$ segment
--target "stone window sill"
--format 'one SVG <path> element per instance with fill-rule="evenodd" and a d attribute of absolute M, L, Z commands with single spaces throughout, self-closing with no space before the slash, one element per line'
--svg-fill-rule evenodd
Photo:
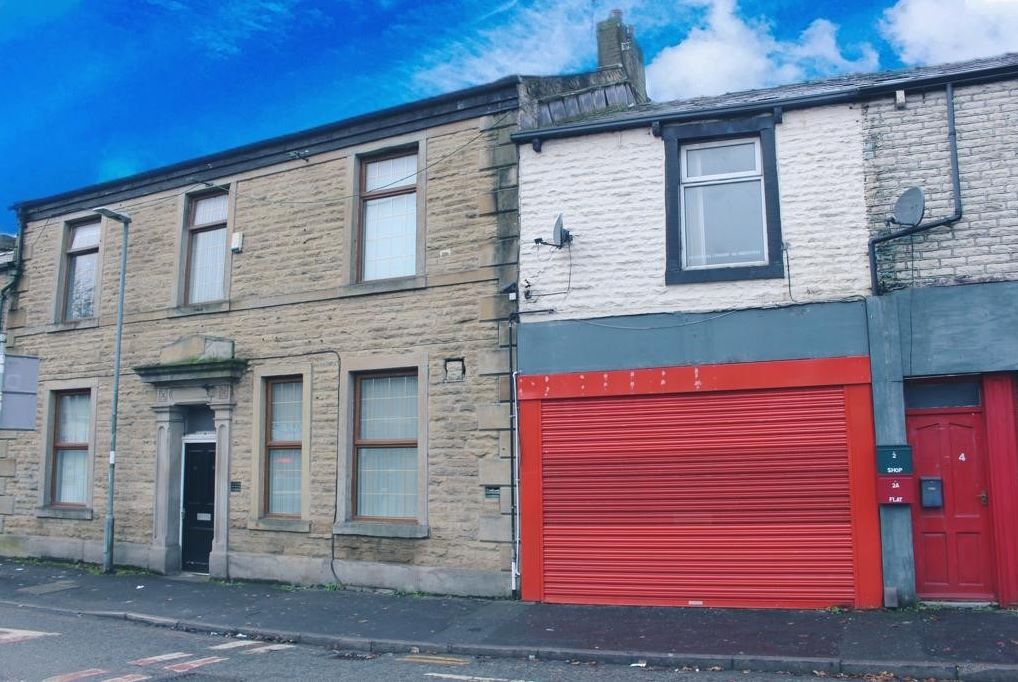
<path fill-rule="evenodd" d="M 169 317 L 180 317 L 203 314 L 222 312 L 230 310 L 230 302 L 226 300 L 195 304 L 182 304 L 169 310 Z"/>
<path fill-rule="evenodd" d="M 293 519 L 259 518 L 260 519 L 248 519 L 247 529 L 258 530 L 309 533 L 311 528 L 310 520 Z"/>
<path fill-rule="evenodd" d="M 421 539 L 429 537 L 429 526 L 415 523 L 395 523 L 364 521 L 345 521 L 333 526 L 333 535 L 348 535 L 413 539 Z"/>
<path fill-rule="evenodd" d="M 97 328 L 99 324 L 98 318 L 94 317 L 77 320 L 61 321 L 53 323 L 48 330 L 50 332 L 60 332 L 76 330 Z"/>
<path fill-rule="evenodd" d="M 375 294 L 413 290 L 427 288 L 427 278 L 422 275 L 411 276 L 347 284 L 339 288 L 338 297 L 351 297 Z"/>
<path fill-rule="evenodd" d="M 89 508 L 51 507 L 40 507 L 35 509 L 35 516 L 38 518 L 53 518 L 77 520 L 93 520 L 93 511 Z"/>

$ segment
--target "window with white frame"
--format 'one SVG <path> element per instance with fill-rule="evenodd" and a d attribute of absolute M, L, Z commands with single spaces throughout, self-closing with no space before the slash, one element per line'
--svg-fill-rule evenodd
<path fill-rule="evenodd" d="M 359 277 L 362 282 L 415 275 L 417 267 L 417 209 L 418 155 L 416 151 L 409 153 L 404 151 L 398 154 L 365 159 L 361 164 L 361 188 Z"/>
<path fill-rule="evenodd" d="M 187 305 L 224 300 L 227 254 L 227 224 L 229 196 L 226 192 L 191 197 L 186 230 L 185 290 L 184 301 Z"/>
<path fill-rule="evenodd" d="M 784 277 L 775 138 L 775 126 L 781 119 L 775 115 L 763 115 L 744 119 L 675 124 L 662 127 L 661 135 L 666 146 L 666 283 L 671 284 Z"/>
<path fill-rule="evenodd" d="M 63 306 L 63 320 L 70 321 L 95 317 L 97 279 L 101 226 L 99 220 L 70 225 L 66 252 Z"/>
<path fill-rule="evenodd" d="M 300 517 L 301 511 L 303 422 L 303 382 L 301 376 L 268 379 L 265 383 L 267 417 L 265 421 L 265 512 L 266 516 L 289 517 Z"/>
<path fill-rule="evenodd" d="M 354 518 L 415 521 L 418 513 L 418 377 L 415 371 L 364 374 L 356 377 L 354 427 Z"/>
<path fill-rule="evenodd" d="M 88 499 L 89 448 L 91 413 L 91 395 L 89 390 L 54 392 L 54 411 L 50 473 L 50 502 L 51 506 L 84 507 Z"/>
<path fill-rule="evenodd" d="M 681 228 L 683 269 L 760 265 L 767 263 L 767 252 L 764 186 L 759 139 L 740 139 L 681 146 Z"/>

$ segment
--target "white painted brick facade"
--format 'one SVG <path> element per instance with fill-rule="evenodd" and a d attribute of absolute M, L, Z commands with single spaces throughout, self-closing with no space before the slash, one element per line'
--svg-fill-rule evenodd
<path fill-rule="evenodd" d="M 521 298 L 522 311 L 554 308 L 554 313 L 524 316 L 524 322 L 670 311 L 710 311 L 840 299 L 866 295 L 869 287 L 863 157 L 863 125 L 860 108 L 845 105 L 788 112 L 776 129 L 782 228 L 789 264 L 784 279 L 665 285 L 665 146 L 648 128 L 546 141 L 540 154 L 527 145 L 520 148 L 521 285 L 529 281 L 533 295 L 529 301 Z M 549 238 L 558 213 L 575 238 L 570 250 L 534 245 L 534 238 Z"/>

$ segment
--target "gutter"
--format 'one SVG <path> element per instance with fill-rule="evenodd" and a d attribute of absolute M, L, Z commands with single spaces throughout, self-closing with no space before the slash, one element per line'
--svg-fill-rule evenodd
<path fill-rule="evenodd" d="M 954 84 L 949 82 L 945 88 L 947 112 L 948 138 L 950 157 L 954 212 L 949 216 L 924 223 L 908 226 L 890 233 L 870 238 L 868 244 L 868 252 L 872 292 L 876 297 L 880 295 L 880 286 L 877 268 L 876 245 L 940 227 L 953 224 L 961 219 L 963 214 L 957 144 L 957 135 L 955 123 Z M 889 219 L 887 225 L 893 221 Z"/>
<path fill-rule="evenodd" d="M 512 133 L 510 137 L 516 144 L 541 142 L 548 140 L 652 126 L 656 129 L 663 124 L 770 113 L 777 109 L 784 111 L 836 104 L 852 103 L 901 90 L 932 90 L 946 85 L 975 84 L 1018 77 L 1018 66 L 1011 65 L 969 73 L 965 75 L 945 75 L 909 80 L 892 80 L 868 86 L 859 86 L 831 93 L 772 99 L 740 104 L 705 108 L 678 112 L 653 112 L 622 119 L 608 119 Z"/>
<path fill-rule="evenodd" d="M 518 86 L 521 81 L 520 76 L 510 76 L 489 83 L 358 115 L 304 130 L 258 141 L 211 154 L 181 161 L 133 175 L 49 196 L 17 202 L 13 207 L 35 220 L 62 214 L 81 206 L 119 202 L 244 171 L 248 166 L 258 168 L 294 160 L 289 152 L 296 151 L 317 154 L 399 134 L 409 124 L 420 130 L 431 125 L 430 120 L 450 115 L 458 120 L 511 110 L 518 108 Z"/>

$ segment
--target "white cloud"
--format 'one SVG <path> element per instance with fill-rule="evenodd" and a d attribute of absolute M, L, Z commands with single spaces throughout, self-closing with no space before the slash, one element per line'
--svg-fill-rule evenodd
<path fill-rule="evenodd" d="M 230 57 L 240 54 L 244 46 L 257 38 L 259 44 L 285 37 L 297 17 L 296 6 L 301 0 L 223 0 L 214 4 L 202 0 L 145 0 L 149 5 L 176 16 L 181 25 L 188 26 L 191 40 L 213 57 Z"/>
<path fill-rule="evenodd" d="M 880 31 L 896 50 L 903 62 L 910 65 L 944 63 L 1018 51 L 1018 3 L 1013 0 L 901 0 L 885 11 L 880 24 Z"/>
<path fill-rule="evenodd" d="M 421 91 L 445 91 L 494 80 L 510 74 L 546 75 L 578 70 L 597 52 L 591 22 L 591 4 L 589 0 L 542 0 L 528 7 L 520 7 L 514 2 L 507 3 L 484 17 L 493 26 L 478 31 L 474 37 L 425 55 L 422 59 L 423 65 L 413 76 L 416 84 Z"/>
<path fill-rule="evenodd" d="M 815 19 L 796 40 L 782 41 L 775 38 L 770 26 L 764 21 L 744 18 L 739 15 L 735 0 L 697 0 L 693 3 L 707 10 L 700 20 L 681 41 L 660 51 L 647 68 L 648 86 L 652 98 L 662 100 L 717 94 L 851 72 L 872 71 L 878 67 L 878 55 L 868 43 L 852 47 L 858 56 L 854 59 L 848 57 L 837 39 L 837 26 L 825 19 Z"/>

